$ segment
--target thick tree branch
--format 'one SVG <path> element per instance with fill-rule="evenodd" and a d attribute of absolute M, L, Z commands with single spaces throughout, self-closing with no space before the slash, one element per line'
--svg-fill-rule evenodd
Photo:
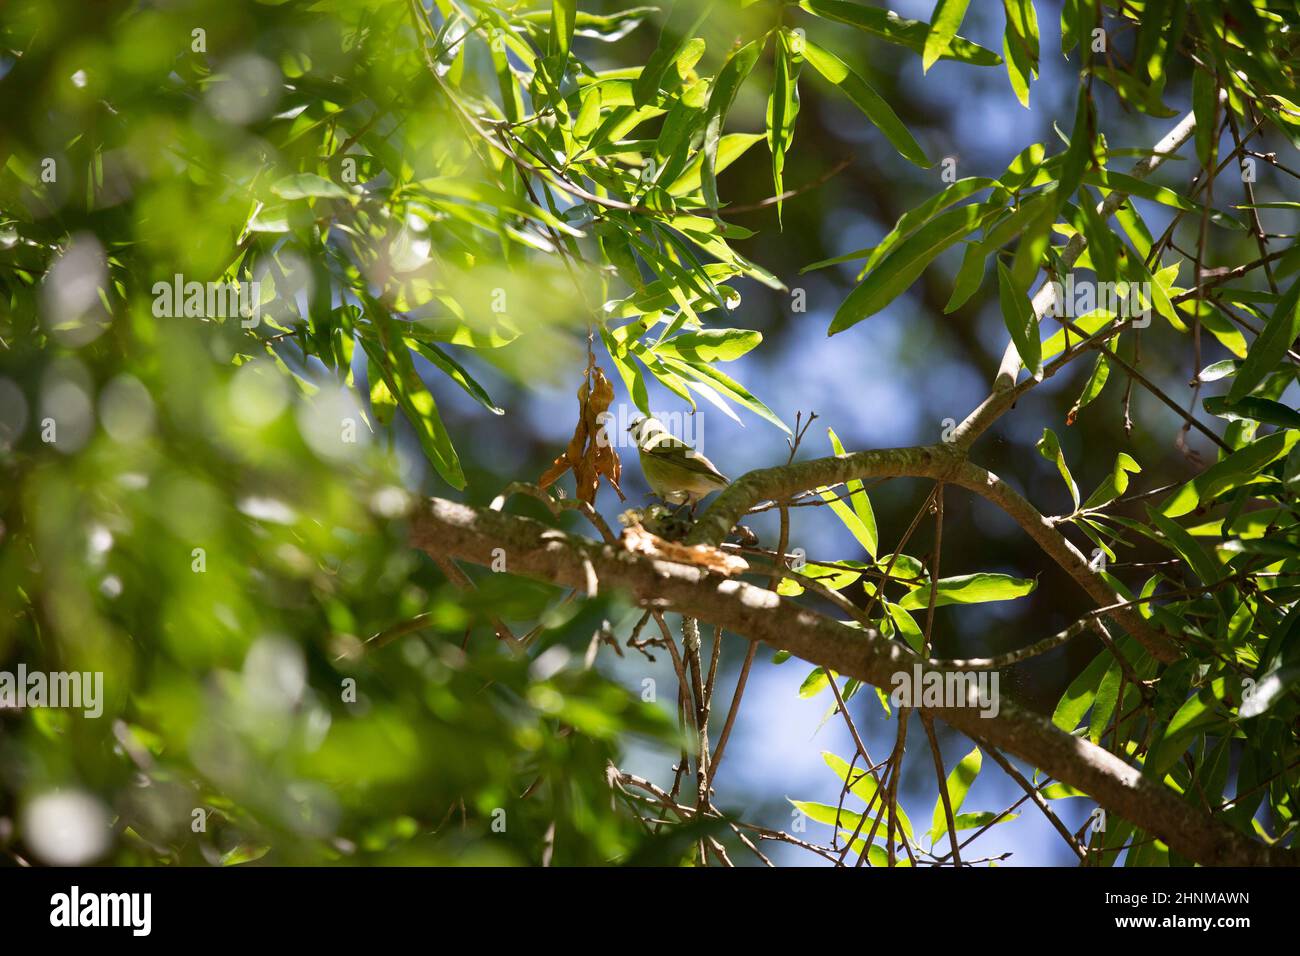
<path fill-rule="evenodd" d="M 844 483 L 850 480 L 883 477 L 927 477 L 959 485 L 996 504 L 1018 523 L 1101 607 L 1124 603 L 1122 598 L 1091 569 L 1082 553 L 1022 495 L 994 475 L 966 460 L 962 452 L 948 443 L 929 446 L 872 450 L 799 462 L 784 466 L 753 471 L 736 480 L 721 493 L 697 523 L 688 540 L 692 543 L 717 543 L 725 537 L 751 506 L 766 498 L 781 499 L 807 489 Z M 1134 608 L 1127 607 L 1111 612 L 1114 618 L 1158 660 L 1169 663 L 1181 657 L 1176 643 L 1167 635 L 1157 630 Z"/>
<path fill-rule="evenodd" d="M 895 674 L 931 670 L 909 649 L 872 631 L 849 627 L 780 598 L 776 593 L 739 581 L 720 578 L 698 567 L 664 562 L 562 532 L 526 518 L 479 509 L 434 498 L 418 508 L 411 518 L 411 544 L 435 556 L 490 565 L 495 548 L 505 549 L 508 572 L 574 587 L 582 586 L 590 565 L 607 588 L 626 591 L 642 606 L 684 614 L 721 626 L 750 640 L 788 651 L 810 662 L 881 687 L 892 687 Z M 1204 865 L 1295 865 L 1299 859 L 1294 851 L 1257 842 L 1204 813 L 1107 751 L 1060 730 L 1042 717 L 1004 699 L 996 716 L 982 716 L 978 706 L 926 707 L 925 712 L 1026 761 L 1094 797 L 1103 807 L 1164 841 L 1173 851 Z M 891 460 L 924 460 L 933 450 L 895 450 Z M 960 483 L 961 467 L 949 464 L 947 476 Z"/>

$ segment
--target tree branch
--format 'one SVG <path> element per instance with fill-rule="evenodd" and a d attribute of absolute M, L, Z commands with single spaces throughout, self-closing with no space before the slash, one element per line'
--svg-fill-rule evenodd
<path fill-rule="evenodd" d="M 688 615 L 721 626 L 749 640 L 787 651 L 810 662 L 880 687 L 892 686 L 895 674 L 934 670 L 904 645 L 884 639 L 875 631 L 849 627 L 780 598 L 776 593 L 736 580 L 720 578 L 699 567 L 661 561 L 562 532 L 526 518 L 489 511 L 435 498 L 424 503 L 410 518 L 411 543 L 433 556 L 490 564 L 495 548 L 505 548 L 513 573 L 572 587 L 583 585 L 589 564 L 608 589 L 625 590 L 641 606 Z M 1054 777 L 1092 795 L 1102 806 L 1165 842 L 1173 850 L 1203 865 L 1297 865 L 1300 854 L 1282 847 L 1260 844 L 1179 798 L 1176 794 L 1101 748 L 1059 730 L 1046 719 L 1004 699 L 996 716 L 982 716 L 978 708 L 966 706 L 928 707 L 923 711 L 1026 761 Z M 885 454 L 883 461 L 933 459 L 934 450 L 904 449 Z M 947 464 L 954 481 L 959 484 L 961 469 Z M 823 462 L 790 466 L 814 465 L 811 471 L 830 468 Z"/>
<path fill-rule="evenodd" d="M 875 477 L 927 477 L 956 484 L 993 502 L 1018 523 L 1100 606 L 1123 604 L 1123 599 L 1089 566 L 1084 555 L 1021 494 L 981 467 L 966 460 L 962 451 L 949 444 L 872 450 L 805 461 L 784 466 L 748 472 L 725 489 L 700 518 L 688 539 L 688 543 L 717 543 L 723 539 L 751 506 L 766 498 L 781 499 L 807 489 Z M 1157 659 L 1167 663 L 1179 659 L 1181 653 L 1173 639 L 1151 625 L 1135 608 L 1120 608 L 1112 612 L 1115 619 Z"/>

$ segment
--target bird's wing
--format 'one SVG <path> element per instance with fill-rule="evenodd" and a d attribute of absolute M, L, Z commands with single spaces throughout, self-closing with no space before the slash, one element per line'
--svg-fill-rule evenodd
<path fill-rule="evenodd" d="M 709 477 L 727 485 L 729 479 L 718 470 L 709 459 L 695 452 L 683 443 L 670 437 L 669 440 L 656 442 L 653 447 L 644 449 L 646 454 L 670 464 L 683 468 L 696 474 Z"/>

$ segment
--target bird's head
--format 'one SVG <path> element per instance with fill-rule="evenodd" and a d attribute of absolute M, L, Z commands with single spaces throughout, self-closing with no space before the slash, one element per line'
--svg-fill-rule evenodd
<path fill-rule="evenodd" d="M 628 432 L 638 447 L 643 446 L 647 440 L 656 435 L 666 432 L 665 426 L 657 419 L 653 417 L 642 417 L 632 421 L 628 428 Z"/>

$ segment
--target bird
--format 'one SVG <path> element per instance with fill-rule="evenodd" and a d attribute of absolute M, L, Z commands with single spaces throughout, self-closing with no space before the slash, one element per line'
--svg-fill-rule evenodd
<path fill-rule="evenodd" d="M 637 447 L 644 475 L 653 493 L 666 502 L 689 507 L 693 516 L 695 505 L 706 496 L 727 486 L 730 480 L 718 470 L 709 459 L 698 453 L 689 445 L 674 437 L 657 418 L 647 417 L 633 421 L 628 430 Z"/>

